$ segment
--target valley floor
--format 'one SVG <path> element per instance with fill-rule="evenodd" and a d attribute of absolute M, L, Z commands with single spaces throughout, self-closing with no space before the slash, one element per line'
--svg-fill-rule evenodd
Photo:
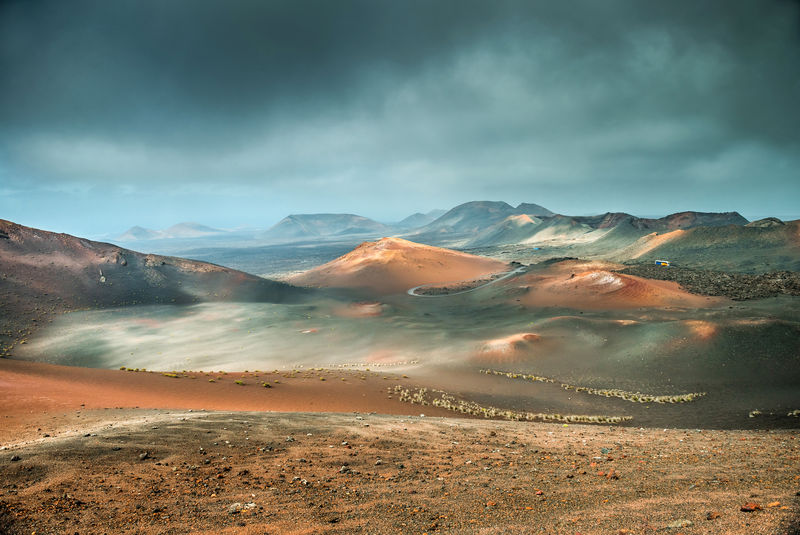
<path fill-rule="evenodd" d="M 175 374 L 79 368 L 0 359 L 0 533 L 259 533 L 651 533 L 797 533 L 800 516 L 800 431 L 691 430 L 505 422 L 445 417 L 448 413 L 438 407 L 411 405 L 387 394 L 387 386 L 414 381 L 390 371 L 324 370 L 229 373 L 179 372 Z M 754 512 L 739 511 L 747 502 L 762 507 Z"/>
<path fill-rule="evenodd" d="M 0 452 L 0 533 L 34 533 L 240 533 L 244 534 L 307 533 L 567 533 L 571 534 L 714 533 L 769 534 L 798 532 L 800 436 L 797 431 L 745 431 L 671 430 L 509 422 L 398 415 L 179 411 L 114 409 L 84 412 L 89 418 L 69 421 L 69 433 L 10 446 Z M 759 510 L 743 512 L 745 504 L 758 504 Z"/>

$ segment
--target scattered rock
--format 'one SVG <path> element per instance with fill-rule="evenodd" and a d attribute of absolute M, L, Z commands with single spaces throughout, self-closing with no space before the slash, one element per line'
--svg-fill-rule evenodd
<path fill-rule="evenodd" d="M 227 512 L 232 515 L 236 514 L 256 508 L 256 504 L 251 502 L 244 504 L 237 502 L 229 506 Z"/>
<path fill-rule="evenodd" d="M 720 513 L 715 511 L 711 511 L 706 515 L 706 519 L 709 520 L 713 520 L 718 518 L 722 515 Z"/>
<path fill-rule="evenodd" d="M 777 507 L 781 505 L 782 504 L 778 501 L 774 501 L 767 504 L 768 509 L 769 508 Z"/>
<path fill-rule="evenodd" d="M 752 299 L 758 299 L 776 296 L 781 294 L 800 295 L 800 273 L 787 271 L 779 271 L 760 274 L 752 274 L 696 269 L 673 266 L 667 269 L 657 266 L 648 264 L 627 267 L 618 272 L 654 279 L 677 282 L 690 292 L 703 295 L 718 295 L 725 296 L 738 301 Z"/>
<path fill-rule="evenodd" d="M 142 461 L 150 458 L 150 456 L 148 452 L 144 452 L 139 455 L 139 460 Z"/>
<path fill-rule="evenodd" d="M 693 522 L 687 519 L 680 519 L 667 524 L 666 528 L 673 529 L 677 529 L 693 525 Z"/>
<path fill-rule="evenodd" d="M 740 511 L 743 512 L 752 512 L 763 509 L 762 508 L 759 504 L 758 504 L 754 502 L 749 502 L 741 506 Z"/>
<path fill-rule="evenodd" d="M 10 459 L 12 462 L 16 462 L 21 460 L 21 457 L 17 455 L 13 455 Z"/>

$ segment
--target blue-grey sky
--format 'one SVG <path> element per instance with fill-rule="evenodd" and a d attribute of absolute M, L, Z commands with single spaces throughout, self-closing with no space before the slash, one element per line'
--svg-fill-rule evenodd
<path fill-rule="evenodd" d="M 569 1 L 377 0 L 230 0 L 1 1 L 0 2 L 0 217 L 51 230 L 87 235 L 119 232 L 135 224 L 160 229 L 187 219 L 218 227 L 269 226 L 288 213 L 351 212 L 386 221 L 471 200 L 539 203 L 559 213 L 582 214 L 617 211 L 653 216 L 682 210 L 739 211 L 747 217 L 800 216 L 800 6 L 796 0 L 573 0 Z"/>

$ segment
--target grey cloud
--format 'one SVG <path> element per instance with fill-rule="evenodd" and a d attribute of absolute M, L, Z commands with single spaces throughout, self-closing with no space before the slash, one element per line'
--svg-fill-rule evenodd
<path fill-rule="evenodd" d="M 669 202 L 682 200 L 671 189 L 722 183 L 748 193 L 760 169 L 759 182 L 795 193 L 800 147 L 795 125 L 800 124 L 800 10 L 797 2 L 733 0 L 659 2 L 578 0 L 571 2 L 485 1 L 240 1 L 97 2 L 4 2 L 0 10 L 0 181 L 13 180 L 32 191 L 46 184 L 72 183 L 76 189 L 112 183 L 132 189 L 176 188 L 205 195 L 209 185 L 220 181 L 264 194 L 325 191 L 332 210 L 352 203 L 351 196 L 438 195 L 444 205 L 495 192 L 511 200 L 555 203 L 554 210 L 569 211 L 570 196 L 558 187 L 584 185 L 583 191 L 596 191 L 597 211 L 618 200 L 601 192 L 628 189 L 630 206 L 648 202 L 647 189 L 661 191 Z"/>

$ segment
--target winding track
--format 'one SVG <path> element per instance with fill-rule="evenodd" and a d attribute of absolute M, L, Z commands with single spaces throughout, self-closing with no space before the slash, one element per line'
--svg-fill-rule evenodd
<path fill-rule="evenodd" d="M 434 285 L 439 286 L 443 284 L 451 284 L 463 282 L 467 282 L 475 279 L 469 279 L 465 281 L 453 281 L 446 283 L 432 283 L 420 285 L 407 290 L 408 295 L 419 297 L 447 297 L 472 292 L 508 278 L 525 270 L 527 266 L 521 266 L 511 271 L 506 272 L 502 276 L 476 287 L 456 292 L 443 294 L 431 295 L 417 294 L 416 292 L 418 289 Z"/>

